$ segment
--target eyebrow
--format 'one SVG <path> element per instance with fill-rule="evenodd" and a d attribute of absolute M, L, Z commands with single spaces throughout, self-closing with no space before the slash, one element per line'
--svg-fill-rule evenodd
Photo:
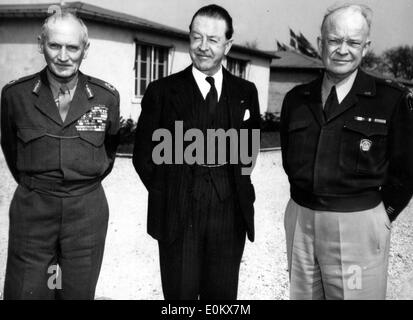
<path fill-rule="evenodd" d="M 208 39 L 215 38 L 215 39 L 219 39 L 221 37 L 218 35 L 205 35 Z M 190 34 L 202 36 L 204 35 L 199 32 L 195 31 L 191 31 Z"/>

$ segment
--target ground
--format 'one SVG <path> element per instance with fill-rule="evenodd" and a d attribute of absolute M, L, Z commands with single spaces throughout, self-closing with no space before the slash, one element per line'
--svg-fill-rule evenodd
<path fill-rule="evenodd" d="M 110 207 L 110 217 L 104 258 L 96 294 L 97 299 L 131 299 L 150 300 L 163 298 L 160 280 L 157 242 L 146 233 L 146 211 L 147 193 L 134 170 L 130 159 L 118 158 L 112 173 L 103 183 Z M 257 198 L 255 207 L 256 211 L 256 239 L 254 243 L 247 242 L 241 266 L 238 298 L 256 300 L 288 299 L 288 278 L 283 220 L 284 211 L 289 195 L 289 185 L 281 166 L 281 159 L 279 150 L 260 154 L 252 179 L 255 186 Z M 393 224 L 392 234 L 387 299 L 413 299 L 413 207 L 411 204 Z M 0 226 L 0 294 L 3 287 L 7 251 L 8 225 L 8 208 L 16 185 L 10 176 L 0 151 Z"/>

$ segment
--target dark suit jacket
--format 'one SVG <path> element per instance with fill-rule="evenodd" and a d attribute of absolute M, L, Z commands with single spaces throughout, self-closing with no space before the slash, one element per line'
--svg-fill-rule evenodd
<path fill-rule="evenodd" d="M 190 166 L 185 164 L 169 164 L 155 165 L 152 159 L 153 147 L 159 143 L 152 141 L 152 134 L 156 129 L 165 128 L 174 134 L 175 121 L 182 121 L 184 132 L 189 129 L 194 128 L 194 107 L 193 86 L 197 86 L 192 74 L 192 65 L 186 69 L 178 73 L 151 83 L 148 87 L 142 101 L 142 111 L 137 126 L 133 159 L 133 164 L 141 179 L 148 191 L 148 233 L 157 240 L 172 242 L 182 231 L 184 218 L 183 211 L 185 195 L 184 195 L 190 175 Z M 260 118 L 258 96 L 255 84 L 231 75 L 227 70 L 223 69 L 223 80 L 230 112 L 230 127 L 237 129 L 258 129 Z M 254 209 L 255 193 L 249 175 L 241 175 L 241 165 L 233 165 L 234 177 L 238 201 L 246 224 L 249 240 L 254 241 Z M 251 116 L 248 120 L 243 121 L 247 108 Z"/>

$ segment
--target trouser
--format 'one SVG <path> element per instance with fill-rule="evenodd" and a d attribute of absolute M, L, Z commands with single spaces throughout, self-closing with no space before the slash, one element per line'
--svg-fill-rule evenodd
<path fill-rule="evenodd" d="M 108 206 L 102 185 L 96 189 L 81 196 L 65 198 L 51 196 L 32 191 L 22 186 L 18 186 L 11 203 L 10 212 L 9 245 L 4 292 L 4 299 L 93 299 L 102 261 L 109 214 Z"/>
<path fill-rule="evenodd" d="M 383 204 L 368 210 L 356 212 L 336 212 L 316 211 L 300 206 L 291 199 L 287 206 L 285 216 L 285 225 L 287 245 L 288 264 L 290 277 L 290 299 L 386 299 L 387 275 L 391 225 Z"/>
<path fill-rule="evenodd" d="M 188 212 L 188 222 L 181 237 L 169 245 L 159 241 L 160 261 L 162 285 L 165 300 L 181 300 L 212 299 L 235 300 L 237 295 L 239 270 L 245 243 L 246 229 L 239 209 L 235 204 L 233 195 L 222 201 L 220 201 L 213 187 L 207 189 L 201 198 L 191 200 L 191 212 Z"/>

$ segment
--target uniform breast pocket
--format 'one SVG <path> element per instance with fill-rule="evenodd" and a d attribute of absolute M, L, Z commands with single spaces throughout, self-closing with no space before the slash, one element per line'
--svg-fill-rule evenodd
<path fill-rule="evenodd" d="M 17 166 L 19 170 L 26 171 L 48 170 L 54 168 L 58 159 L 58 148 L 56 148 L 56 141 L 55 141 L 47 136 L 47 129 L 40 127 L 18 127 L 17 134 L 19 140 L 17 146 Z"/>
<path fill-rule="evenodd" d="M 288 131 L 288 147 L 287 158 L 289 165 L 293 167 L 298 166 L 302 163 L 303 159 L 302 154 L 303 156 L 303 150 L 307 140 L 308 132 L 307 128 L 309 127 L 310 122 L 307 120 L 300 121 L 296 121 L 289 124 Z"/>
<path fill-rule="evenodd" d="M 71 148 L 66 148 L 72 154 L 67 156 L 73 159 L 73 165 L 79 172 L 87 174 L 94 174 L 101 171 L 105 169 L 105 165 L 107 162 L 107 158 L 106 151 L 104 146 L 105 132 L 95 131 L 79 131 L 79 139 L 69 140 L 66 142 L 74 144 Z"/>
<path fill-rule="evenodd" d="M 373 174 L 382 170 L 386 164 L 386 158 L 387 140 L 388 128 L 386 124 L 351 121 L 344 125 L 341 139 L 340 154 L 340 165 L 343 169 L 356 172 L 362 174 Z"/>

